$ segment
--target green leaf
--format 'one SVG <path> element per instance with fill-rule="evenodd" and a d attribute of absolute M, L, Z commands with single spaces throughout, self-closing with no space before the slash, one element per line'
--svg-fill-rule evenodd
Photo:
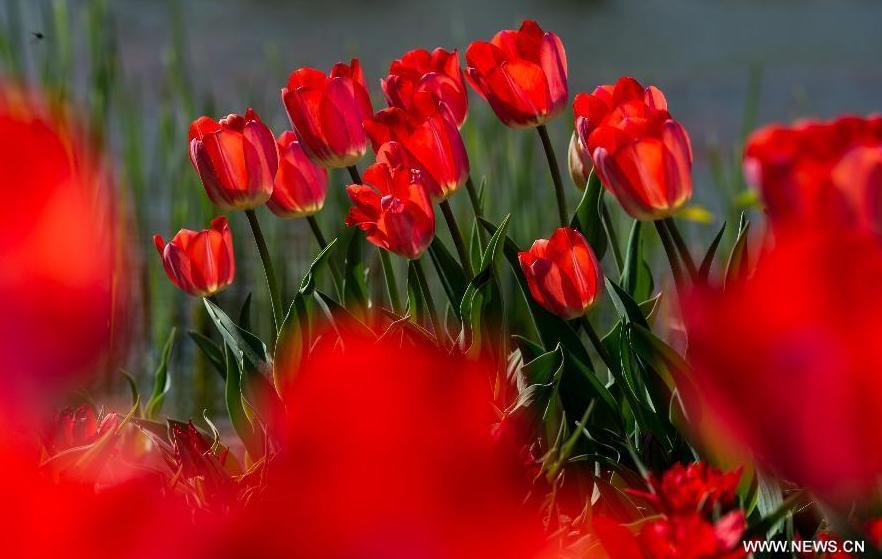
<path fill-rule="evenodd" d="M 259 368 L 268 362 L 266 346 L 258 337 L 235 324 L 223 310 L 205 297 L 203 300 L 207 310 L 214 323 L 225 342 L 233 351 L 242 370 L 249 368 Z"/>
<path fill-rule="evenodd" d="M 726 222 L 724 221 L 720 229 L 710 245 L 704 257 L 700 266 L 698 280 L 701 283 L 707 283 L 707 282 L 716 253 L 726 228 Z"/>
<path fill-rule="evenodd" d="M 728 261 L 725 281 L 727 285 L 734 281 L 745 278 L 748 273 L 749 259 L 748 242 L 750 223 L 743 212 L 740 219 L 738 236 L 734 245 Z"/>
<path fill-rule="evenodd" d="M 189 330 L 188 335 L 204 354 L 209 361 L 224 379 L 227 371 L 224 363 L 223 348 L 213 340 L 197 331 Z"/>
<path fill-rule="evenodd" d="M 614 305 L 619 313 L 625 320 L 625 322 L 635 323 L 648 328 L 648 323 L 644 314 L 639 305 L 631 295 L 624 289 L 608 278 L 606 278 L 606 284 L 612 295 Z"/>
<path fill-rule="evenodd" d="M 364 265 L 362 238 L 358 227 L 349 227 L 343 234 L 341 244 L 345 251 L 344 270 L 343 302 L 344 306 L 359 314 L 369 307 L 370 296 L 367 284 L 367 271 Z"/>
<path fill-rule="evenodd" d="M 407 313 L 413 321 L 422 326 L 426 325 L 427 307 L 415 267 L 416 265 L 414 261 L 408 261 L 407 287 L 408 300 L 407 307 Z"/>
<path fill-rule="evenodd" d="M 243 402 L 241 388 L 241 370 L 238 365 L 238 360 L 231 348 L 227 345 L 225 353 L 225 359 L 227 370 L 224 397 L 228 416 L 235 431 L 251 457 L 256 460 L 261 456 L 263 451 L 262 446 L 246 413 Z"/>
<path fill-rule="evenodd" d="M 623 272 L 621 280 L 622 286 L 635 300 L 644 300 L 650 298 L 653 288 L 653 280 L 651 270 L 645 260 L 642 239 L 642 222 L 635 220 L 630 233 Z"/>
<path fill-rule="evenodd" d="M 246 297 L 241 308 L 238 323 L 240 327 L 246 330 L 251 330 L 251 312 L 252 294 L 249 292 Z"/>
<path fill-rule="evenodd" d="M 155 418 L 161 409 L 165 397 L 171 386 L 171 379 L 168 373 L 168 367 L 171 354 L 174 344 L 176 329 L 173 327 L 165 344 L 162 351 L 159 363 L 154 373 L 154 382 L 151 396 L 146 406 L 145 413 L 147 418 L 151 419 Z"/>
<path fill-rule="evenodd" d="M 465 292 L 468 281 L 460 264 L 451 254 L 437 235 L 429 247 L 429 255 L 437 271 L 443 288 L 457 317 L 461 318 L 459 314 L 463 296 Z"/>
<path fill-rule="evenodd" d="M 603 224 L 601 214 L 602 195 L 603 189 L 598 176 L 592 170 L 590 174 L 580 202 L 571 221 L 571 227 L 583 234 L 592 248 L 598 260 L 602 259 L 606 252 L 608 245 L 608 239 Z"/>
<path fill-rule="evenodd" d="M 369 338 L 374 338 L 375 334 L 371 329 L 352 314 L 329 295 L 317 289 L 314 295 L 318 300 L 325 311 L 326 315 L 339 332 L 346 333 Z"/>

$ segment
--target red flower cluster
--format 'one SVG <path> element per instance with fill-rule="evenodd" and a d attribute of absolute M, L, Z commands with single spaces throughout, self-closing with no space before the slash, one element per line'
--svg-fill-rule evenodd
<path fill-rule="evenodd" d="M 759 188 L 772 224 L 776 227 L 809 227 L 844 225 L 882 233 L 882 115 L 865 118 L 847 116 L 831 121 L 804 121 L 792 126 L 769 126 L 756 132 L 749 138 L 745 151 L 744 168 L 748 181 Z"/>
<path fill-rule="evenodd" d="M 600 86 L 591 94 L 579 93 L 574 100 L 577 133 L 582 146 L 591 156 L 602 183 L 614 195 L 625 210 L 635 219 L 652 220 L 669 217 L 688 201 L 692 194 L 692 151 L 688 135 L 682 125 L 672 118 L 667 108 L 667 102 L 661 91 L 652 86 L 645 88 L 633 78 L 621 77 L 615 85 Z"/>
<path fill-rule="evenodd" d="M 650 478 L 650 492 L 630 491 L 634 495 L 645 498 L 662 517 L 644 522 L 637 535 L 608 517 L 600 516 L 594 520 L 594 527 L 601 544 L 611 557 L 618 559 L 737 559 L 747 556 L 740 543 L 746 526 L 743 510 L 731 510 L 735 502 L 735 490 L 741 475 L 739 471 L 725 474 L 701 462 L 686 466 L 676 465 L 664 473 L 660 481 Z M 713 518 L 720 511 L 721 517 Z"/>

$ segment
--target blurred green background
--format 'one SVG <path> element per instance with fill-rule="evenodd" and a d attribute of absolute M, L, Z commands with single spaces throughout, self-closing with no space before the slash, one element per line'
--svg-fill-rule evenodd
<path fill-rule="evenodd" d="M 218 407 L 221 385 L 183 332 L 189 329 L 211 333 L 201 302 L 182 295 L 166 279 L 150 239 L 155 232 L 169 238 L 180 228 L 203 229 L 215 214 L 187 158 L 187 126 L 199 115 L 219 116 L 253 106 L 277 134 L 289 126 L 278 95 L 290 71 L 305 64 L 323 69 L 356 55 L 362 59 L 377 110 L 384 104 L 378 83 L 392 60 L 411 48 L 459 48 L 462 60 L 469 40 L 488 39 L 499 29 L 516 27 L 523 18 L 532 18 L 561 37 L 568 53 L 570 96 L 626 74 L 659 86 L 667 95 L 671 111 L 689 130 L 695 151 L 695 205 L 711 211 L 705 219 L 682 224 L 694 251 L 703 250 L 725 219 L 732 223 L 751 204 L 737 164 L 744 135 L 758 124 L 812 115 L 826 117 L 844 112 L 867 113 L 879 110 L 882 87 L 882 3 L 877 0 L 512 0 L 410 2 L 390 0 L 257 1 L 235 0 L 3 0 L 0 31 L 0 65 L 6 78 L 44 87 L 55 97 L 73 104 L 114 161 L 139 267 L 131 290 L 140 302 L 130 325 L 135 343 L 126 367 L 147 385 L 161 345 L 173 324 L 179 329 L 172 367 L 174 405 L 180 416 Z M 494 222 L 512 212 L 511 235 L 522 247 L 551 232 L 556 222 L 550 176 L 535 132 L 501 126 L 484 102 L 472 91 L 470 117 L 463 129 L 476 182 L 486 179 L 487 212 Z M 232 314 L 253 291 L 258 329 L 268 339 L 268 296 L 244 215 L 232 215 L 238 268 L 237 282 L 219 298 Z M 259 213 L 289 295 L 317 250 L 304 220 L 281 221 L 262 209 Z M 339 235 L 347 205 L 343 189 L 349 177 L 335 171 L 325 211 L 318 217 L 329 237 Z M 563 169 L 573 115 L 568 111 L 549 126 Z M 520 295 L 508 297 L 514 330 L 526 327 Z M 452 200 L 463 225 L 472 223 L 464 194 Z M 628 236 L 625 215 L 613 207 L 622 241 Z M 579 201 L 575 186 L 568 191 L 571 211 Z M 448 240 L 446 228 L 439 224 L 439 235 Z M 731 240 L 731 232 L 725 236 L 722 254 Z"/>

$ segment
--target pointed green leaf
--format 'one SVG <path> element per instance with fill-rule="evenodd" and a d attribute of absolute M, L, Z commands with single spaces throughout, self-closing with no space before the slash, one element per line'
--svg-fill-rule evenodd
<path fill-rule="evenodd" d="M 152 392 L 145 409 L 145 414 L 148 419 L 152 419 L 156 417 L 161 409 L 165 397 L 171 386 L 171 379 L 168 373 L 168 369 L 170 358 L 174 344 L 176 329 L 173 327 L 161 353 L 160 361 L 154 373 L 154 382 Z"/>
<path fill-rule="evenodd" d="M 593 170 L 590 174 L 580 202 L 571 221 L 571 227 L 583 234 L 591 246 L 598 260 L 602 259 L 606 252 L 608 244 L 607 236 L 603 224 L 601 214 L 602 193 L 603 189 L 599 179 Z"/>

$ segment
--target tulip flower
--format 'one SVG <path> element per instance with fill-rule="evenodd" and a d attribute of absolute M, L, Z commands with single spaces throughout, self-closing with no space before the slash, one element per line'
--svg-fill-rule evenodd
<path fill-rule="evenodd" d="M 577 131 L 581 142 L 591 156 L 595 169 L 604 187 L 614 195 L 625 210 L 637 220 L 657 220 L 670 217 L 689 200 L 692 194 L 692 151 L 687 131 L 669 114 L 664 96 L 656 87 L 645 88 L 633 78 L 621 77 L 615 85 L 599 86 L 592 94 L 581 93 L 576 96 L 574 103 Z"/>
<path fill-rule="evenodd" d="M 626 490 L 630 494 L 643 498 L 653 505 L 655 509 L 668 515 L 692 514 L 697 511 L 710 516 L 717 507 L 724 509 L 732 508 L 736 501 L 736 490 L 741 477 L 741 469 L 725 473 L 702 462 L 695 462 L 687 466 L 677 463 L 669 469 L 659 478 L 654 475 L 649 476 L 650 492 Z"/>
<path fill-rule="evenodd" d="M 361 227 L 369 241 L 377 246 L 409 259 L 418 259 L 434 238 L 435 230 L 434 212 L 421 172 L 402 167 L 392 168 L 383 162 L 369 166 L 364 175 L 364 184 L 354 184 L 347 187 L 347 192 L 353 204 L 346 218 L 346 225 Z"/>
<path fill-rule="evenodd" d="M 882 184 L 882 116 L 864 118 L 847 116 L 830 121 L 804 121 L 791 126 L 772 125 L 755 132 L 747 141 L 744 158 L 745 175 L 752 185 L 758 187 L 771 222 L 775 228 L 828 225 L 842 225 L 882 233 L 882 198 L 880 188 Z"/>
<path fill-rule="evenodd" d="M 827 231 L 800 230 L 776 235 L 776 246 L 762 256 L 751 278 L 727 284 L 725 293 L 714 290 L 699 291 L 686 301 L 685 315 L 696 379 L 718 420 L 772 470 L 833 502 L 860 496 L 876 484 L 882 471 L 882 448 L 877 443 L 877 427 L 882 421 L 882 355 L 877 349 L 882 330 L 882 252 L 875 235 L 845 230 L 831 236 Z"/>
<path fill-rule="evenodd" d="M 363 157 L 367 149 L 368 139 L 361 125 L 364 120 L 374 113 L 361 66 L 358 59 L 353 59 L 349 65 L 337 63 L 327 75 L 316 69 L 307 67 L 296 70 L 290 75 L 287 86 L 281 90 L 282 100 L 293 128 L 299 140 L 313 161 L 325 168 L 338 168 L 352 166 Z"/>
<path fill-rule="evenodd" d="M 533 299 L 544 308 L 550 312 L 568 320 L 584 315 L 598 299 L 602 292 L 603 280 L 602 270 L 590 246 L 582 234 L 572 228 L 558 228 L 548 240 L 542 239 L 536 240 L 528 251 L 520 252 L 518 256 L 521 268 L 526 278 Z"/>
<path fill-rule="evenodd" d="M 83 404 L 75 408 L 66 408 L 61 411 L 46 434 L 46 447 L 49 453 L 52 454 L 75 447 L 88 445 L 118 426 L 120 419 L 117 413 L 108 413 L 99 419 L 94 407 L 88 404 Z"/>
<path fill-rule="evenodd" d="M 388 163 L 391 167 L 400 166 L 421 170 L 427 188 L 435 201 L 445 200 L 468 180 L 469 166 L 468 156 L 459 131 L 447 115 L 442 105 L 426 94 L 417 94 L 414 109 L 409 112 L 396 108 L 383 109 L 364 122 L 364 127 L 377 154 L 377 161 Z"/>
<path fill-rule="evenodd" d="M 211 201 L 222 210 L 238 209 L 243 210 L 252 209 L 264 204 L 271 196 L 278 163 L 278 156 L 272 132 L 261 120 L 253 109 L 247 108 L 245 115 L 231 114 L 217 121 L 203 115 L 192 123 L 189 130 L 190 158 L 200 177 Z"/>
<path fill-rule="evenodd" d="M 383 91 L 390 107 L 397 107 L 410 112 L 414 107 L 414 94 L 428 92 L 436 99 L 442 102 L 451 115 L 457 127 L 461 127 L 466 118 L 468 109 L 468 97 L 457 51 L 449 52 L 438 47 L 431 52 L 423 49 L 417 49 L 407 52 L 403 57 L 392 62 L 388 74 L 381 82 Z"/>
<path fill-rule="evenodd" d="M 309 158 L 293 132 L 285 131 L 278 138 L 279 164 L 274 183 L 273 193 L 266 206 L 278 217 L 302 217 L 314 215 L 323 207 L 327 189 L 328 179 L 327 170 L 314 164 Z"/>
<path fill-rule="evenodd" d="M 571 136 L 568 152 L 568 165 L 570 176 L 574 184 L 580 189 L 585 189 L 591 171 L 593 167 L 593 163 L 589 154 L 579 140 L 576 131 Z"/>
<path fill-rule="evenodd" d="M 211 221 L 211 228 L 197 232 L 186 229 L 181 230 L 167 244 L 160 235 L 154 235 L 154 243 L 162 260 L 165 271 L 172 283 L 188 294 L 203 297 L 211 296 L 219 292 L 232 283 L 235 273 L 235 265 L 232 236 L 226 217 L 220 216 Z"/>
<path fill-rule="evenodd" d="M 561 41 L 556 35 L 544 32 L 535 21 L 525 19 L 519 30 L 504 30 L 496 34 L 490 42 L 476 41 L 471 43 L 466 52 L 468 79 L 476 91 L 487 100 L 499 119 L 506 125 L 517 128 L 538 127 L 561 113 L 565 107 L 568 99 L 566 55 Z"/>

